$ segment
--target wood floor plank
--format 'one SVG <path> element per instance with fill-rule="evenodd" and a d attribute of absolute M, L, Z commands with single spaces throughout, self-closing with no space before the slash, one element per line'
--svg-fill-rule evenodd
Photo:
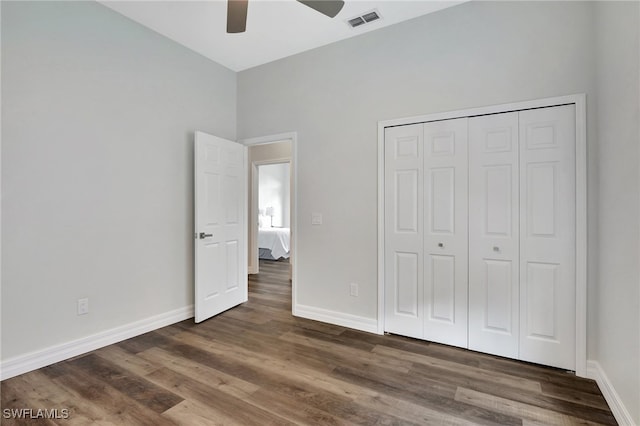
<path fill-rule="evenodd" d="M 281 417 L 253 405 L 245 400 L 237 398 L 219 390 L 214 387 L 208 386 L 174 371 L 168 368 L 162 368 L 146 376 L 150 380 L 158 385 L 163 386 L 185 399 L 199 402 L 220 413 L 225 417 L 233 419 L 242 425 L 290 425 L 294 424 Z"/>
<path fill-rule="evenodd" d="M 9 386 L 3 387 L 2 398 L 2 407 L 8 409 L 41 408 L 60 411 L 60 415 L 63 415 L 62 409 L 68 410 L 68 413 L 74 412 L 73 416 L 69 421 L 69 425 L 82 425 L 90 424 L 94 419 L 93 415 L 86 416 L 73 402 L 73 395 L 64 388 L 59 386 L 48 380 L 46 375 L 40 371 L 36 371 L 31 374 L 26 374 L 18 377 L 11 381 Z M 3 419 L 1 423 L 6 425 L 29 424 L 55 424 L 55 422 L 46 420 L 38 420 L 34 421 L 28 420 L 21 421 L 16 419 Z"/>
<path fill-rule="evenodd" d="M 326 391 L 352 399 L 362 395 L 377 396 L 375 392 L 369 389 L 359 387 L 347 382 L 336 380 L 329 376 L 324 371 L 302 364 L 294 364 L 280 358 L 267 355 L 261 352 L 252 352 L 240 347 L 233 347 L 226 344 L 215 343 L 210 345 L 196 336 L 184 336 L 185 341 L 216 354 L 241 358 L 242 362 L 252 366 L 262 366 L 271 373 L 279 375 L 280 380 L 289 380 L 290 383 L 300 387 L 317 387 Z M 139 354 L 146 357 L 146 353 Z"/>
<path fill-rule="evenodd" d="M 377 335 L 291 316 L 291 286 L 288 261 L 260 261 L 260 274 L 249 276 L 249 301 L 197 325 L 191 319 L 1 382 L 1 408 L 69 408 L 70 418 L 32 421 L 2 419 L 2 425 L 44 424 L 49 425 L 262 425 L 266 424 L 333 425 L 576 425 L 613 425 L 615 420 L 595 382 L 561 370 L 395 335 Z"/>
<path fill-rule="evenodd" d="M 94 354 L 105 360 L 110 362 L 136 375 L 143 376 L 156 370 L 157 369 L 162 367 L 162 365 L 152 363 L 119 347 L 114 345 L 110 345 L 94 352 Z"/>
<path fill-rule="evenodd" d="M 403 373 L 407 373 L 412 366 L 412 363 L 397 359 L 392 359 L 385 357 L 381 357 L 372 352 L 358 350 L 351 347 L 341 346 L 337 352 L 338 345 L 327 341 L 298 334 L 287 332 L 282 335 L 279 339 L 288 342 L 301 344 L 317 350 L 324 350 L 328 352 L 339 354 L 342 358 L 338 361 L 340 364 L 361 365 L 373 365 L 384 368 Z"/>
<path fill-rule="evenodd" d="M 201 403 L 197 401 L 189 400 L 185 400 L 161 414 L 165 418 L 173 422 L 177 425 L 192 426 L 241 426 L 242 422 L 232 416 L 228 416 L 221 412 L 212 408 L 207 404 Z"/>
<path fill-rule="evenodd" d="M 109 361 L 107 361 L 94 354 L 88 354 L 88 355 L 70 362 L 70 365 L 79 369 L 100 379 L 114 388 L 126 395 L 133 400 L 143 405 L 156 412 L 161 413 L 181 402 L 182 398 L 162 388 L 156 386 L 149 382 L 143 377 L 133 374 L 127 374 L 126 371 Z"/>
<path fill-rule="evenodd" d="M 425 425 L 438 425 L 467 426 L 476 425 L 477 423 L 463 418 L 456 415 L 447 414 L 435 409 L 430 408 L 401 399 L 392 397 L 384 394 L 379 394 L 375 396 L 359 396 L 356 401 L 367 407 L 373 407 L 405 421 Z"/>
<path fill-rule="evenodd" d="M 248 398 L 252 403 L 264 409 L 281 416 L 292 422 L 299 424 L 338 425 L 351 425 L 356 424 L 337 417 L 327 412 L 308 404 L 302 404 L 299 400 L 293 405 L 290 397 L 279 393 L 275 393 L 265 389 L 261 389 Z"/>
<path fill-rule="evenodd" d="M 207 385 L 213 387 L 238 398 L 245 398 L 260 389 L 260 387 L 251 383 L 232 376 L 182 357 L 176 356 L 159 348 L 152 348 L 138 354 L 143 359 L 162 364 L 177 372 Z"/>
<path fill-rule="evenodd" d="M 63 387 L 74 394 L 74 400 L 83 402 L 80 406 L 81 412 L 92 416 L 92 422 L 111 422 L 118 425 L 143 425 L 154 424 L 160 426 L 175 424 L 167 419 L 162 418 L 157 412 L 151 409 L 117 390 L 99 378 L 91 374 L 74 367 L 66 363 L 59 363 L 53 368 L 62 370 L 62 374 L 56 374 L 53 382 Z M 71 418 L 76 417 L 76 411 L 70 413 Z M 65 425 L 64 421 L 57 424 Z"/>
<path fill-rule="evenodd" d="M 306 346 L 280 342 L 275 339 L 270 339 L 263 341 L 243 336 L 240 338 L 236 333 L 217 330 L 213 332 L 202 329 L 198 330 L 179 338 L 183 340 L 188 339 L 193 341 L 200 340 L 205 347 L 211 344 L 219 345 L 222 344 L 231 344 L 238 347 L 269 355 L 276 357 L 280 357 L 293 364 L 309 366 L 326 373 L 330 372 L 335 366 L 327 362 L 322 352 L 313 351 Z"/>
<path fill-rule="evenodd" d="M 315 380 L 304 380 L 304 375 L 299 371 L 284 364 L 270 363 L 266 360 L 241 356 L 232 349 L 221 350 L 214 345 L 208 345 L 204 342 L 197 342 L 203 349 L 187 345 L 176 345 L 171 349 L 177 352 L 191 351 L 190 357 L 231 374 L 241 377 L 264 388 L 269 389 L 274 393 L 279 393 L 287 397 L 296 405 L 308 405 L 322 411 L 330 413 L 346 421 L 364 424 L 375 424 L 380 421 L 386 424 L 394 424 L 401 421 L 382 412 L 377 412 L 366 408 L 355 402 L 351 397 L 335 392 L 328 392 L 315 386 Z M 261 369 L 260 365 L 266 365 L 267 368 Z M 231 361 L 239 357 L 239 361 Z M 286 371 L 290 371 L 288 379 Z M 154 377 L 157 373 L 153 373 L 150 377 Z"/>
<path fill-rule="evenodd" d="M 156 331 L 152 331 L 118 343 L 116 345 L 134 354 L 141 352 L 152 347 L 161 346 L 170 343 L 170 338 Z"/>
<path fill-rule="evenodd" d="M 449 371 L 444 371 L 436 367 L 432 367 L 419 364 L 415 364 L 411 374 L 421 379 L 431 378 L 443 382 L 454 383 L 459 386 L 505 398 L 511 399 L 515 401 L 525 403 L 552 410 L 565 414 L 570 415 L 574 414 L 578 417 L 588 420 L 605 424 L 609 424 L 610 420 L 610 413 L 606 410 L 602 410 L 585 405 L 558 399 L 540 393 L 524 392 L 521 389 L 480 379 L 460 373 L 456 373 Z"/>
<path fill-rule="evenodd" d="M 561 400 L 573 402 L 604 410 L 609 410 L 609 406 L 604 398 L 601 394 L 596 394 L 589 392 L 585 392 L 581 390 L 567 388 L 566 386 L 560 386 L 553 383 L 543 382 L 542 385 L 542 394 L 553 397 Z"/>
<path fill-rule="evenodd" d="M 466 377 L 471 377 L 488 382 L 492 382 L 498 385 L 504 385 L 530 392 L 541 393 L 542 389 L 540 382 L 532 380 L 515 377 L 502 373 L 483 370 L 477 367 L 468 366 L 450 361 L 419 354 L 409 353 L 385 346 L 377 345 L 372 352 L 385 355 L 395 359 L 400 359 L 413 362 L 419 364 L 444 370 L 451 373 L 462 374 Z"/>
<path fill-rule="evenodd" d="M 586 420 L 527 404 L 463 388 L 458 388 L 455 399 L 462 402 L 498 411 L 503 413 L 521 418 L 529 424 L 552 425 L 579 425 L 591 426 L 600 424 Z"/>
<path fill-rule="evenodd" d="M 417 380 L 409 375 L 385 377 L 378 373 L 344 368 L 336 368 L 332 374 L 336 377 L 366 386 L 370 387 L 382 393 L 438 411 L 449 416 L 457 417 L 469 420 L 476 424 L 489 425 L 518 425 L 522 423 L 521 419 L 455 401 L 455 392 L 457 388 L 438 383 L 431 383 L 427 381 Z"/>

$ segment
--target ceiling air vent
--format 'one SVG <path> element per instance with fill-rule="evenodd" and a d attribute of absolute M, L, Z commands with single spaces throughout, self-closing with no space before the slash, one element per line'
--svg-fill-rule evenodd
<path fill-rule="evenodd" d="M 347 20 L 347 24 L 348 23 L 352 29 L 353 28 L 381 19 L 379 12 L 377 10 L 373 10 L 358 16 L 357 16 Z"/>

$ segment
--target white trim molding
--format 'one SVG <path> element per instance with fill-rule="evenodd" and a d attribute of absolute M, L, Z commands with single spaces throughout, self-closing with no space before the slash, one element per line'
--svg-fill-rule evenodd
<path fill-rule="evenodd" d="M 310 306 L 297 304 L 295 316 L 327 323 L 371 333 L 378 334 L 378 321 L 373 318 L 368 318 Z"/>
<path fill-rule="evenodd" d="M 0 381 L 22 374 L 107 346 L 193 317 L 194 313 L 194 305 L 185 307 L 177 309 L 127 324 L 108 330 L 68 342 L 60 344 L 2 361 L 0 365 Z"/>
<path fill-rule="evenodd" d="M 605 372 L 597 361 L 591 360 L 587 360 L 587 377 L 591 379 L 595 380 L 612 412 L 616 420 L 620 425 L 633 426 L 637 426 L 632 417 L 607 376 Z"/>
<path fill-rule="evenodd" d="M 384 234 L 385 213 L 384 204 L 385 193 L 384 188 L 384 142 L 385 128 L 390 127 L 444 120 L 556 106 L 574 104 L 576 109 L 576 368 L 576 375 L 586 378 L 587 368 L 586 364 L 587 350 L 586 346 L 587 326 L 587 154 L 586 131 L 586 94 L 574 94 L 563 96 L 495 105 L 388 120 L 378 121 L 378 310 L 377 333 L 382 334 L 384 330 L 384 249 L 385 245 Z"/>

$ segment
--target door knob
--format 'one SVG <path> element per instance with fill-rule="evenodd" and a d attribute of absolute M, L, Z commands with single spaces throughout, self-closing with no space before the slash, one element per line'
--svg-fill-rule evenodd
<path fill-rule="evenodd" d="M 444 245 L 441 241 L 439 244 L 438 242 L 438 247 L 443 248 L 444 248 Z"/>
<path fill-rule="evenodd" d="M 494 246 L 493 249 L 494 252 L 500 252 L 500 248 L 498 246 Z"/>
<path fill-rule="evenodd" d="M 203 232 L 200 232 L 199 237 L 201 239 L 203 239 L 209 237 L 213 237 L 213 234 L 207 234 Z"/>

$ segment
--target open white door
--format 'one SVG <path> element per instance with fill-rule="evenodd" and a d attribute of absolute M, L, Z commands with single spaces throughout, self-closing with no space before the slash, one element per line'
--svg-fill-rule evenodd
<path fill-rule="evenodd" d="M 247 197 L 246 166 L 246 146 L 201 132 L 195 132 L 195 197 L 194 201 L 195 219 L 195 322 L 200 322 L 246 301 L 248 297 L 247 264 L 247 234 L 246 201 Z"/>

